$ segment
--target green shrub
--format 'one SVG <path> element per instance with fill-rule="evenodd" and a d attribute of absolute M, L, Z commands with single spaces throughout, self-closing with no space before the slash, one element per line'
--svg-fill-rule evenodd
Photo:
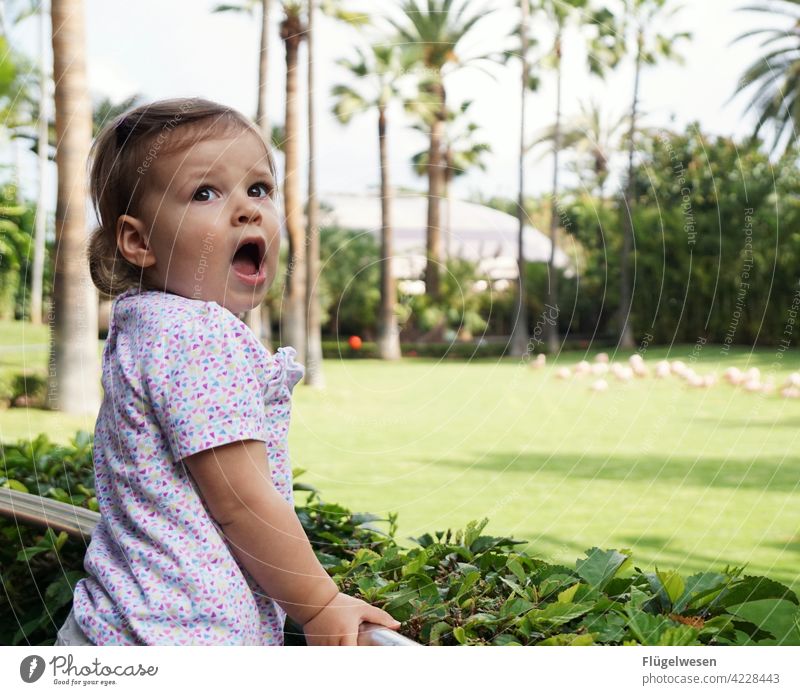
<path fill-rule="evenodd" d="M 423 534 L 412 548 L 401 547 L 395 540 L 396 515 L 385 520 L 370 514 L 356 514 L 339 505 L 324 503 L 315 489 L 297 481 L 295 490 L 308 493 L 306 503 L 297 505 L 297 514 L 321 562 L 342 590 L 382 607 L 403 622 L 402 634 L 426 644 L 563 645 L 800 645 L 800 609 L 796 595 L 783 585 L 764 577 L 744 575 L 744 568 L 726 568 L 685 577 L 672 570 L 644 571 L 634 564 L 631 551 L 591 548 L 570 567 L 550 564 L 516 548 L 525 541 L 482 534 L 488 521 L 470 522 L 464 531 Z M 48 530 L 43 533 L 0 519 L 0 577 L 5 590 L 0 596 L 0 644 L 51 644 L 69 609 L 73 585 L 81 578 L 84 544 Z M 0 485 L 30 492 L 96 509 L 92 480 L 90 435 L 80 432 L 68 447 L 55 446 L 43 435 L 33 441 L 1 446 Z M 287 641 L 303 641 L 292 638 L 301 631 L 288 623 Z M 375 527 L 376 522 L 388 522 L 388 532 Z"/>
<path fill-rule="evenodd" d="M 34 373 L 22 373 L 14 376 L 11 383 L 11 393 L 10 397 L 11 405 L 19 407 L 23 407 L 44 408 L 47 389 L 47 380 L 44 376 Z"/>

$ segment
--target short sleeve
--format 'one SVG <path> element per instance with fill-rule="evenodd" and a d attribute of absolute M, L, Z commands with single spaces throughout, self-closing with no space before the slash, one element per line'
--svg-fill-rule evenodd
<path fill-rule="evenodd" d="M 240 320 L 225 309 L 213 303 L 198 303 L 194 308 L 178 310 L 179 316 L 170 316 L 162 321 L 158 338 L 153 341 L 151 354 L 143 359 L 144 377 L 156 416 L 176 461 L 217 446 L 241 440 L 268 441 L 263 388 L 259 380 L 257 347 L 254 337 Z"/>

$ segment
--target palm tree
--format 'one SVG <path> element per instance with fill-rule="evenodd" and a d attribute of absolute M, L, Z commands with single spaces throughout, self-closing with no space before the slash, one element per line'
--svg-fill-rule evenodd
<path fill-rule="evenodd" d="M 320 241 L 318 224 L 319 210 L 316 187 L 316 159 L 314 89 L 314 32 L 315 0 L 308 0 L 307 17 L 307 53 L 308 137 L 309 146 L 308 169 L 308 187 L 306 236 L 307 254 L 306 291 L 307 305 L 306 348 L 306 365 L 305 384 L 322 389 L 325 383 L 322 367 L 321 312 L 318 289 L 320 262 Z"/>
<path fill-rule="evenodd" d="M 576 171 L 581 172 L 588 169 L 592 174 L 594 191 L 602 203 L 605 197 L 605 189 L 610 171 L 609 166 L 610 158 L 615 150 L 622 147 L 621 142 L 625 139 L 624 134 L 628 121 L 628 113 L 610 118 L 597 101 L 581 102 L 581 110 L 578 116 L 565 123 L 560 133 L 562 151 L 571 149 L 578 157 L 578 162 L 575 166 Z M 555 125 L 551 125 L 534 141 L 533 145 L 547 142 L 552 143 L 554 139 Z"/>
<path fill-rule="evenodd" d="M 85 68 L 84 9 L 82 0 L 53 0 L 51 12 L 57 146 L 56 155 L 58 178 L 55 263 L 48 399 L 50 407 L 74 413 L 96 412 L 100 402 L 99 361 L 97 347 L 97 293 L 90 280 L 85 254 L 87 220 L 84 202 L 87 195 L 85 167 L 91 143 L 92 117 Z"/>
<path fill-rule="evenodd" d="M 536 83 L 531 81 L 529 61 L 529 49 L 530 45 L 529 28 L 530 9 L 529 0 L 520 0 L 520 24 L 518 33 L 520 41 L 521 80 L 520 89 L 520 144 L 518 164 L 518 193 L 517 216 L 518 223 L 517 254 L 518 278 L 512 326 L 511 355 L 521 357 L 529 352 L 529 342 L 526 279 L 526 264 L 524 250 L 524 232 L 526 221 L 524 198 L 525 194 L 526 117 L 527 105 L 527 94 Z"/>
<path fill-rule="evenodd" d="M 768 49 L 766 53 L 747 68 L 741 78 L 734 96 L 744 91 L 753 91 L 753 95 L 745 110 L 758 116 L 753 135 L 757 136 L 765 125 L 772 126 L 772 151 L 787 151 L 798 139 L 797 129 L 800 122 L 800 81 L 797 77 L 800 72 L 800 0 L 765 0 L 759 5 L 741 7 L 743 11 L 759 12 L 786 17 L 788 24 L 787 29 L 771 28 L 753 29 L 737 37 L 736 42 L 755 36 L 764 37 L 759 47 Z"/>
<path fill-rule="evenodd" d="M 306 249 L 304 241 L 305 233 L 302 222 L 302 207 L 299 180 L 299 95 L 298 70 L 299 48 L 306 35 L 306 26 L 303 20 L 303 4 L 296 0 L 286 0 L 281 3 L 283 16 L 280 26 L 280 35 L 284 44 L 286 65 L 286 92 L 283 147 L 285 155 L 284 188 L 284 213 L 288 239 L 288 256 L 283 310 L 281 316 L 282 343 L 296 347 L 301 362 L 305 362 Z"/>
<path fill-rule="evenodd" d="M 456 10 L 453 0 L 428 0 L 424 8 L 415 0 L 404 0 L 400 9 L 403 16 L 401 20 L 389 19 L 399 34 L 399 40 L 414 46 L 419 50 L 420 60 L 427 76 L 422 86 L 430 98 L 435 116 L 431 125 L 428 170 L 428 205 L 426 250 L 427 260 L 425 278 L 427 294 L 435 298 L 439 293 L 439 273 L 442 254 L 441 243 L 440 202 L 443 194 L 445 175 L 441 157 L 443 136 L 447 118 L 446 95 L 444 79 L 448 72 L 464 65 L 468 62 L 459 55 L 459 49 L 467 33 L 483 18 L 488 14 L 485 10 L 475 10 L 471 0 L 464 0 Z"/>
<path fill-rule="evenodd" d="M 619 343 L 621 347 L 629 349 L 634 348 L 634 340 L 628 319 L 632 300 L 628 265 L 633 241 L 633 230 L 632 211 L 634 192 L 634 157 L 639 109 L 639 95 L 642 66 L 656 64 L 660 58 L 680 61 L 680 57 L 673 49 L 678 40 L 691 38 L 691 33 L 680 31 L 669 36 L 658 30 L 678 11 L 680 7 L 668 7 L 670 0 L 624 0 L 624 15 L 618 22 L 624 42 L 624 49 L 634 57 L 634 84 L 628 135 L 628 170 L 624 197 L 625 209 L 623 216 L 623 241 L 620 259 L 621 268 L 620 289 L 620 332 Z"/>
<path fill-rule="evenodd" d="M 340 122 L 348 124 L 355 115 L 374 109 L 378 111 L 378 135 L 380 156 L 381 202 L 382 223 L 380 272 L 381 276 L 381 298 L 378 325 L 378 349 L 380 358 L 388 360 L 401 358 L 401 354 L 396 310 L 397 298 L 396 285 L 392 267 L 393 257 L 392 210 L 392 195 L 389 174 L 388 133 L 387 111 L 391 101 L 400 98 L 401 92 L 399 83 L 402 76 L 407 74 L 418 58 L 412 50 L 402 48 L 391 42 L 374 44 L 367 52 L 357 48 L 356 60 L 344 59 L 338 61 L 348 72 L 352 79 L 345 84 L 336 85 L 331 92 L 337 98 L 332 110 Z M 359 91 L 351 85 L 354 81 L 364 83 L 365 91 Z"/>
<path fill-rule="evenodd" d="M 448 117 L 445 129 L 440 157 L 444 171 L 444 196 L 447 207 L 447 212 L 444 226 L 445 232 L 445 256 L 449 260 L 451 255 L 450 202 L 451 183 L 454 179 L 464 175 L 474 167 L 486 171 L 485 155 L 491 151 L 491 145 L 485 142 L 476 141 L 475 138 L 480 126 L 466 118 L 474 101 L 468 100 L 461 103 L 457 109 L 453 110 L 448 109 Z M 427 172 L 430 151 L 426 149 L 414 155 L 411 160 L 413 170 L 422 177 Z M 414 129 L 426 134 L 430 132 L 430 113 L 418 107 L 412 110 L 423 122 L 412 125 Z"/>
<path fill-rule="evenodd" d="M 619 39 L 614 36 L 608 21 L 610 14 L 606 9 L 592 10 L 589 5 L 589 0 L 541 0 L 540 8 L 553 30 L 554 36 L 550 58 L 556 81 L 555 121 L 552 128 L 551 137 L 553 157 L 552 190 L 550 213 L 550 231 L 551 247 L 548 276 L 547 304 L 558 309 L 558 278 L 555 262 L 556 241 L 560 224 L 560 194 L 559 179 L 560 169 L 559 158 L 564 145 L 562 129 L 562 70 L 565 32 L 571 23 L 588 32 L 588 60 L 590 71 L 599 76 L 603 75 L 606 67 L 615 65 L 619 58 L 619 50 L 610 50 L 617 46 Z M 558 325 L 556 321 L 546 321 L 546 336 L 549 352 L 557 352 L 559 345 Z"/>
<path fill-rule="evenodd" d="M 517 252 L 518 280 L 514 301 L 510 355 L 521 357 L 529 352 L 529 346 L 526 279 L 526 263 L 524 253 L 524 230 L 528 220 L 525 204 L 525 158 L 529 148 L 525 135 L 528 92 L 538 91 L 540 82 L 537 74 L 538 62 L 530 62 L 530 50 L 537 42 L 530 32 L 530 19 L 532 11 L 539 8 L 532 0 L 519 0 L 520 16 L 520 24 L 514 28 L 509 37 L 512 47 L 492 55 L 492 59 L 505 66 L 513 59 L 520 59 L 520 144 L 518 164 L 518 199 L 514 209 L 507 210 L 516 215 L 518 223 Z"/>
<path fill-rule="evenodd" d="M 259 36 L 259 57 L 256 124 L 261 131 L 265 139 L 270 142 L 271 129 L 269 124 L 267 95 L 269 56 L 269 23 L 271 4 L 271 0 L 246 0 L 241 4 L 237 5 L 227 4 L 216 5 L 211 12 L 229 12 L 244 13 L 254 17 L 260 8 L 260 25 Z M 246 316 L 246 322 L 257 336 L 263 339 L 263 330 L 264 324 L 268 330 L 270 323 L 268 310 L 266 306 L 253 308 Z M 269 343 L 269 335 L 265 342 Z"/>

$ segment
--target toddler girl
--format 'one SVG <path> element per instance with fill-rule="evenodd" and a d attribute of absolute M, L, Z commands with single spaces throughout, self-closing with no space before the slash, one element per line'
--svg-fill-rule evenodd
<path fill-rule="evenodd" d="M 396 629 L 400 625 L 384 611 L 341 593 L 319 563 L 294 512 L 291 474 L 286 445 L 292 389 L 305 373 L 290 346 L 270 354 L 237 315 L 260 305 L 276 275 L 281 221 L 275 205 L 275 170 L 269 150 L 256 128 L 238 112 L 202 99 L 159 101 L 131 110 L 101 132 L 92 148 L 91 193 L 100 224 L 89 244 L 91 279 L 102 292 L 115 297 L 103 357 L 104 398 L 96 424 L 94 450 L 97 499 L 102 513 L 85 558 L 87 577 L 76 584 L 73 609 L 55 644 L 282 645 L 285 614 L 302 626 L 309 644 L 355 644 L 360 622 L 368 621 Z"/>

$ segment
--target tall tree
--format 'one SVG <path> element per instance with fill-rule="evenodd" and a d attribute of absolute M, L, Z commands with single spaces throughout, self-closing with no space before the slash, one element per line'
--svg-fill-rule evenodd
<path fill-rule="evenodd" d="M 613 153 L 628 147 L 622 144 L 626 139 L 628 124 L 628 113 L 611 117 L 597 101 L 581 102 L 580 113 L 566 122 L 561 130 L 561 151 L 571 150 L 576 157 L 573 167 L 581 176 L 582 183 L 588 184 L 601 201 L 605 198 L 606 186 L 610 172 L 610 159 Z M 534 145 L 547 142 L 552 143 L 556 125 L 551 125 L 534 141 Z M 591 174 L 591 181 L 585 181 L 582 173 L 588 170 Z"/>
<path fill-rule="evenodd" d="M 447 211 L 444 224 L 445 238 L 445 257 L 450 261 L 451 251 L 450 207 L 451 195 L 451 185 L 454 179 L 463 176 L 471 169 L 475 168 L 486 171 L 485 155 L 491 151 L 491 144 L 475 139 L 481 126 L 468 119 L 468 113 L 474 102 L 466 99 L 455 109 L 448 109 L 448 117 L 443 137 L 441 159 L 444 172 L 444 195 Z M 413 128 L 425 134 L 429 133 L 432 114 L 416 101 L 411 111 L 420 118 L 420 123 L 413 124 Z M 426 149 L 412 156 L 411 162 L 414 172 L 423 177 L 428 171 L 429 150 Z"/>
<path fill-rule="evenodd" d="M 529 62 L 530 39 L 529 35 L 530 21 L 530 13 L 529 0 L 520 0 L 520 23 L 519 30 L 521 70 L 520 77 L 520 132 L 518 170 L 518 190 L 517 213 L 518 227 L 517 250 L 517 268 L 518 274 L 514 308 L 511 342 L 511 355 L 521 357 L 528 353 L 529 347 L 526 277 L 526 263 L 524 251 L 524 234 L 527 217 L 525 210 L 525 158 L 527 147 L 525 130 L 526 126 L 527 94 L 532 86 Z"/>
<path fill-rule="evenodd" d="M 444 77 L 449 72 L 468 63 L 459 53 L 468 32 L 488 14 L 484 8 L 477 10 L 471 0 L 465 0 L 456 6 L 453 0 L 428 0 L 424 8 L 415 0 L 404 0 L 400 8 L 403 15 L 401 19 L 389 19 L 398 32 L 401 41 L 416 46 L 419 50 L 426 77 L 422 84 L 423 88 L 428 91 L 433 103 L 435 116 L 430 131 L 428 175 L 428 199 L 425 284 L 427 294 L 433 297 L 439 296 L 440 268 L 442 257 L 440 203 L 444 192 L 445 173 L 441 156 L 444 131 L 447 118 L 446 94 Z"/>
<path fill-rule="evenodd" d="M 288 239 L 288 253 L 286 279 L 281 317 L 281 342 L 295 347 L 302 362 L 305 362 L 306 331 L 305 318 L 306 294 L 306 261 L 305 232 L 302 221 L 302 207 L 299 177 L 299 48 L 306 35 L 306 27 L 303 15 L 303 6 L 301 2 L 288 0 L 281 3 L 283 15 L 280 27 L 280 34 L 285 50 L 286 72 L 286 89 L 284 130 L 284 213 Z"/>
<path fill-rule="evenodd" d="M 100 403 L 100 376 L 98 350 L 97 293 L 90 280 L 85 251 L 87 222 L 85 202 L 87 195 L 85 167 L 91 143 L 92 117 L 85 68 L 84 6 L 82 0 L 53 0 L 51 11 L 57 145 L 56 158 L 58 178 L 56 218 L 56 238 L 53 307 L 48 384 L 48 403 L 50 407 L 74 413 L 96 413 Z"/>
<path fill-rule="evenodd" d="M 616 65 L 619 59 L 619 40 L 610 21 L 613 15 L 606 9 L 594 10 L 588 0 L 538 0 L 539 12 L 552 28 L 553 38 L 552 48 L 547 61 L 555 74 L 556 88 L 555 118 L 550 137 L 553 155 L 552 188 L 550 204 L 550 237 L 551 243 L 548 278 L 547 303 L 558 312 L 558 272 L 555 266 L 555 258 L 560 224 L 560 157 L 563 147 L 562 118 L 562 88 L 564 45 L 565 32 L 570 25 L 576 27 L 587 41 L 588 52 L 587 56 L 590 72 L 602 77 L 606 68 Z M 546 321 L 546 337 L 549 352 L 557 352 L 560 342 L 557 321 Z"/>
<path fill-rule="evenodd" d="M 800 27 L 800 0 L 762 0 L 759 4 L 739 8 L 749 12 L 760 12 L 770 16 L 779 16 L 787 20 L 786 28 L 773 27 L 752 29 L 737 37 L 737 42 L 754 37 L 762 37 L 760 48 L 766 49 L 765 53 L 747 68 L 740 79 L 735 95 L 747 91 L 753 94 L 745 109 L 758 117 L 753 134 L 757 136 L 765 126 L 772 128 L 772 151 L 786 151 L 797 142 L 800 125 Z"/>
<path fill-rule="evenodd" d="M 314 38 L 315 0 L 308 0 L 307 15 L 307 62 L 308 142 L 309 146 L 308 169 L 307 222 L 306 236 L 307 256 L 306 290 L 307 306 L 306 344 L 306 365 L 305 384 L 321 389 L 325 383 L 322 366 L 321 313 L 319 294 L 320 252 L 319 217 L 319 207 L 316 185 L 316 157 L 314 91 Z"/>
<path fill-rule="evenodd" d="M 666 34 L 661 31 L 669 19 L 680 9 L 676 6 L 670 7 L 670 0 L 624 0 L 624 14 L 618 21 L 624 42 L 624 50 L 634 58 L 634 80 L 628 138 L 628 161 L 627 178 L 624 195 L 622 252 L 619 259 L 621 265 L 619 323 L 620 327 L 619 346 L 630 349 L 635 346 L 629 319 L 632 299 L 629 260 L 633 242 L 633 228 L 632 207 L 634 203 L 634 168 L 641 73 L 644 66 L 655 65 L 661 58 L 681 61 L 673 46 L 682 39 L 689 39 L 692 34 L 685 32 Z"/>
<path fill-rule="evenodd" d="M 269 57 L 269 28 L 271 0 L 247 0 L 240 4 L 221 4 L 214 7 L 211 12 L 230 12 L 245 13 L 252 17 L 259 16 L 259 47 L 258 70 L 257 107 L 255 120 L 266 141 L 270 143 L 271 129 L 268 116 L 268 101 L 267 96 Z M 263 339 L 269 345 L 271 341 L 269 311 L 266 305 L 252 308 L 247 314 L 246 322 L 257 336 Z"/>
<path fill-rule="evenodd" d="M 400 80 L 419 59 L 412 50 L 402 48 L 391 42 L 373 44 L 366 52 L 357 48 L 357 59 L 341 59 L 338 63 L 347 70 L 350 78 L 347 83 L 334 86 L 332 92 L 336 100 L 333 111 L 340 122 L 348 124 L 354 116 L 377 108 L 378 121 L 377 125 L 380 159 L 381 230 L 380 283 L 381 296 L 378 325 L 378 351 L 381 359 L 390 360 L 401 358 L 401 354 L 396 310 L 397 298 L 396 283 L 393 273 L 392 193 L 389 168 L 388 109 L 392 101 L 401 98 Z M 364 88 L 360 91 L 352 83 L 362 83 Z"/>

